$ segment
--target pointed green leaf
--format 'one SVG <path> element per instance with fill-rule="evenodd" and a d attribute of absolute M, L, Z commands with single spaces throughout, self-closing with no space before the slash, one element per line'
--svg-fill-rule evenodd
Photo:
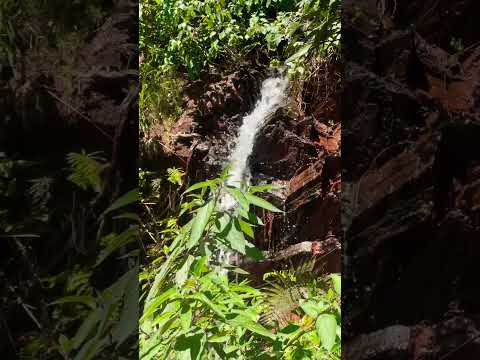
<path fill-rule="evenodd" d="M 254 233 L 253 229 L 250 224 L 240 219 L 238 219 L 238 222 L 243 233 L 253 239 L 254 239 Z"/>
<path fill-rule="evenodd" d="M 194 258 L 192 255 L 188 255 L 188 256 L 183 265 L 178 271 L 175 276 L 175 279 L 177 286 L 181 287 L 185 282 L 187 279 L 190 268 L 194 260 Z"/>
<path fill-rule="evenodd" d="M 233 196 L 240 205 L 241 207 L 247 211 L 248 211 L 249 207 L 249 203 L 242 192 L 237 188 L 229 186 L 228 186 L 225 188 L 230 195 Z"/>
<path fill-rule="evenodd" d="M 188 193 L 195 190 L 206 188 L 208 187 L 213 189 L 214 188 L 217 186 L 217 182 L 213 180 L 209 180 L 201 182 L 195 184 L 191 186 L 186 190 L 185 190 L 184 194 Z"/>
<path fill-rule="evenodd" d="M 197 245 L 202 236 L 211 216 L 214 209 L 214 202 L 211 200 L 204 204 L 200 209 L 195 215 L 193 220 L 192 227 L 189 240 L 187 244 L 187 248 L 190 249 Z"/>
<path fill-rule="evenodd" d="M 245 198 L 252 204 L 258 207 L 274 212 L 283 212 L 267 201 L 252 194 L 246 193 Z"/>

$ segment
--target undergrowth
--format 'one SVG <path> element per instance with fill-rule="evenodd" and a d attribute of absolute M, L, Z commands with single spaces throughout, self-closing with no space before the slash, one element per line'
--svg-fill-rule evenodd
<path fill-rule="evenodd" d="M 254 212 L 255 207 L 275 212 L 282 212 L 257 194 L 269 190 L 269 186 L 254 186 L 242 189 L 224 184 L 228 176 L 226 171 L 219 178 L 198 183 L 186 189 L 177 203 L 178 212 L 174 211 L 162 219 L 156 218 L 157 203 L 151 200 L 155 197 L 154 185 L 158 180 L 142 183 L 151 191 L 142 191 L 145 211 L 142 239 L 147 252 L 146 263 L 141 272 L 140 359 L 190 359 L 340 359 L 340 279 L 338 275 L 321 275 L 314 271 L 316 261 L 311 261 L 296 269 L 266 274 L 263 286 L 252 286 L 247 273 L 239 267 L 224 262 L 221 253 L 231 254 L 241 258 L 251 257 L 258 261 L 263 258 L 263 253 L 252 244 L 255 228 L 262 226 L 262 221 Z M 219 203 L 227 193 L 236 199 L 238 206 L 234 211 L 222 209 Z M 181 186 L 181 173 L 172 169 L 167 180 L 172 186 Z"/>

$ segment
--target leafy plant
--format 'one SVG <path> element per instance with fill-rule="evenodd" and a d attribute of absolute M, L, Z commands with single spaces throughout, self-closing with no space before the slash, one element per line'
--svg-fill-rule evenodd
<path fill-rule="evenodd" d="M 164 230 L 158 232 L 148 253 L 151 263 L 139 274 L 142 285 L 140 328 L 140 359 L 276 359 L 282 357 L 289 359 L 319 359 L 329 355 L 333 360 L 339 357 L 339 342 L 339 295 L 330 287 L 328 279 L 310 281 L 303 290 L 306 295 L 295 298 L 295 306 L 290 310 L 298 312 L 298 324 L 287 321 L 279 328 L 274 324 L 262 321 L 271 311 L 275 303 L 270 292 L 250 286 L 245 270 L 222 262 L 223 254 L 233 254 L 260 259 L 263 255 L 248 239 L 253 237 L 254 230 L 262 221 L 254 214 L 253 207 L 260 207 L 270 211 L 281 212 L 276 207 L 254 194 L 258 191 L 266 191 L 269 187 L 253 187 L 243 190 L 226 184 L 227 173 L 218 178 L 194 184 L 184 192 L 179 219 L 185 216 L 185 225 L 178 227 L 175 221 L 169 225 L 164 222 Z M 232 196 L 238 204 L 234 209 L 224 209 L 221 205 L 224 196 Z M 298 288 L 303 285 L 299 275 Z M 315 289 L 320 282 L 325 286 Z M 335 327 L 332 321 L 332 315 L 335 320 Z"/>
<path fill-rule="evenodd" d="M 83 151 L 80 153 L 69 153 L 67 156 L 67 161 L 70 167 L 71 173 L 68 177 L 68 179 L 83 190 L 92 189 L 96 192 L 100 192 L 102 183 L 101 174 L 108 166 L 103 158 L 99 156 L 99 152 L 88 154 Z"/>

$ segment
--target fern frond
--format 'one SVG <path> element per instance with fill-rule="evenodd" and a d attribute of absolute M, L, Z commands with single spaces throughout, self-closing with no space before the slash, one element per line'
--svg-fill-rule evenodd
<path fill-rule="evenodd" d="M 34 179 L 29 182 L 32 184 L 28 190 L 28 194 L 32 200 L 33 204 L 41 208 L 45 207 L 50 199 L 51 195 L 50 189 L 54 179 L 47 177 L 42 177 Z"/>
<path fill-rule="evenodd" d="M 316 287 L 319 280 L 318 272 L 316 264 L 317 260 L 314 258 L 310 258 L 304 260 L 295 267 L 291 266 L 285 271 L 274 273 L 267 282 L 267 285 L 263 288 L 268 309 L 263 315 L 260 321 L 265 324 L 283 327 L 290 321 L 303 300 L 309 297 L 312 287 Z"/>
<path fill-rule="evenodd" d="M 70 167 L 71 174 L 68 176 L 68 180 L 72 182 L 82 189 L 86 190 L 91 187 L 95 192 L 101 192 L 102 179 L 101 176 L 103 172 L 108 165 L 104 159 L 98 156 L 99 152 L 87 154 L 83 149 L 81 153 L 69 153 L 67 156 L 67 161 Z"/>

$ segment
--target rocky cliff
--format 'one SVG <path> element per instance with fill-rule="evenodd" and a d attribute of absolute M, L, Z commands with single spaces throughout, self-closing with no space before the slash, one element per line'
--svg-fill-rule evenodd
<path fill-rule="evenodd" d="M 302 90 L 291 88 L 287 106 L 278 110 L 266 122 L 257 136 L 249 163 L 253 183 L 267 182 L 283 186 L 283 190 L 268 199 L 284 210 L 285 214 L 275 216 L 271 214 L 261 213 L 266 227 L 257 232 L 255 242 L 260 249 L 270 251 L 271 259 L 265 264 L 267 268 L 282 266 L 287 263 L 275 258 L 277 252 L 295 244 L 306 243 L 306 247 L 297 246 L 286 252 L 288 259 L 299 258 L 321 253 L 329 271 L 340 271 L 340 139 L 341 128 L 339 116 L 336 111 L 336 100 L 335 83 L 338 70 L 331 62 L 325 62 L 317 74 L 303 84 Z M 169 166 L 176 164 L 186 169 L 189 183 L 216 176 L 225 164 L 233 148 L 236 136 L 244 115 L 251 111 L 258 97 L 261 80 L 267 76 L 264 68 L 253 66 L 241 69 L 223 77 L 200 81 L 190 84 L 185 93 L 183 113 L 169 132 L 161 128 L 149 140 L 151 146 L 156 143 L 164 144 L 146 156 L 144 161 L 154 168 L 165 170 Z"/>
<path fill-rule="evenodd" d="M 479 327 L 480 291 L 476 277 L 480 255 L 480 141 L 480 49 L 475 24 L 480 4 L 476 1 L 348 1 L 344 3 L 343 39 L 345 63 L 344 86 L 341 102 L 343 124 L 342 143 L 343 166 L 342 221 L 345 233 L 344 250 L 344 327 L 342 335 L 352 359 L 430 359 L 477 359 L 480 353 Z"/>

